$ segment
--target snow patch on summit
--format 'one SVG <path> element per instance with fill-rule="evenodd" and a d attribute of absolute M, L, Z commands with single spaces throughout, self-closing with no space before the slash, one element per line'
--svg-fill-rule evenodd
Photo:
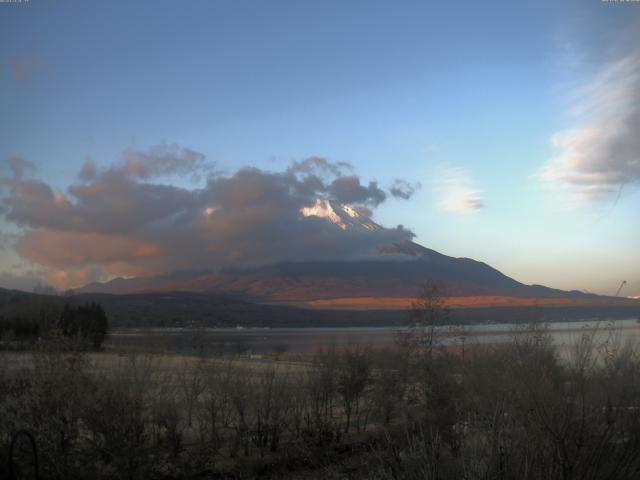
<path fill-rule="evenodd" d="M 344 204 L 338 204 L 326 199 L 316 199 L 314 205 L 309 207 L 303 207 L 299 212 L 305 217 L 314 216 L 325 219 L 345 230 L 350 229 L 363 229 L 369 231 L 382 231 L 385 229 L 374 222 L 369 218 L 364 216 L 351 206 Z"/>
<path fill-rule="evenodd" d="M 300 211 L 304 217 L 312 216 L 316 216 L 321 218 L 325 218 L 333 223 L 338 225 L 344 230 L 346 230 L 346 225 L 336 213 L 333 208 L 330 201 L 326 200 L 316 199 L 315 204 L 311 207 L 303 207 Z"/>

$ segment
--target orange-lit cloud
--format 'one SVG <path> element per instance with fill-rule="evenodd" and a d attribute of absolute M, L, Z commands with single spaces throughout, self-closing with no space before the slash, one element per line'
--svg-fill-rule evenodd
<path fill-rule="evenodd" d="M 95 233 L 55 231 L 49 230 L 33 230 L 24 234 L 17 243 L 17 251 L 24 257 L 43 265 L 58 266 L 79 266 L 97 264 L 107 265 L 116 261 L 142 259 L 161 255 L 162 249 L 157 245 L 129 237 L 114 235 Z"/>
<path fill-rule="evenodd" d="M 228 176 L 216 175 L 202 154 L 180 146 L 163 144 L 146 151 L 126 150 L 120 162 L 102 169 L 89 161 L 84 164 L 75 183 L 60 192 L 44 181 L 28 176 L 22 168 L 0 180 L 2 212 L 6 220 L 23 230 L 17 241 L 16 250 L 23 259 L 49 269 L 48 280 L 60 287 L 71 287 L 116 276 L 145 276 L 187 269 L 212 269 L 255 265 L 287 260 L 348 259 L 376 254 L 378 246 L 411 238 L 413 233 L 403 228 L 370 230 L 364 229 L 345 229 L 317 217 L 306 217 L 299 212 L 320 198 L 351 205 L 359 211 L 368 213 L 388 197 L 375 181 L 365 183 L 344 163 L 333 163 L 317 157 L 294 163 L 283 172 L 269 172 L 254 168 L 244 168 Z M 196 188 L 179 187 L 165 182 L 170 176 L 195 174 L 207 176 L 206 184 Z"/>

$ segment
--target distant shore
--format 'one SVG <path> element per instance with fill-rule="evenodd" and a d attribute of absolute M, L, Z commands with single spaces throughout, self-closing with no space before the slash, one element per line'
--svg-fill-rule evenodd
<path fill-rule="evenodd" d="M 454 296 L 445 298 L 445 304 L 451 308 L 484 307 L 518 307 L 553 306 L 557 307 L 586 306 L 612 307 L 617 306 L 636 306 L 640 308 L 640 300 L 627 298 L 599 297 L 589 298 L 553 297 L 524 297 L 493 295 L 485 295 L 481 296 Z M 323 299 L 313 300 L 299 305 L 310 308 L 333 309 L 386 309 L 395 310 L 410 307 L 416 299 L 409 297 L 344 297 L 346 298 Z"/>

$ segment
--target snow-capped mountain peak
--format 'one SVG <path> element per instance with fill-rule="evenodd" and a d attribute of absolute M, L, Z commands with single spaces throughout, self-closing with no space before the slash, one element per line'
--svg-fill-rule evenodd
<path fill-rule="evenodd" d="M 363 229 L 369 231 L 381 231 L 385 229 L 366 216 L 361 214 L 354 207 L 344 204 L 339 204 L 330 200 L 324 199 L 316 199 L 314 205 L 309 207 L 303 207 L 299 212 L 305 217 L 314 216 L 322 218 L 335 224 L 344 230 L 351 229 Z"/>

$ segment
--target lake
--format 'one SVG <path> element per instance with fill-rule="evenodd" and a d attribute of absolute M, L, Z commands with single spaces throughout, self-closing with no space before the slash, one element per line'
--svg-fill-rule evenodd
<path fill-rule="evenodd" d="M 143 351 L 189 353 L 204 352 L 212 354 L 248 354 L 261 355 L 279 353 L 307 353 L 331 347 L 341 348 L 355 346 L 378 348 L 393 348 L 399 332 L 404 330 L 397 327 L 348 327 L 344 328 L 215 328 L 193 329 L 172 328 L 122 329 L 111 332 L 105 345 L 106 350 L 125 351 Z M 595 343 L 603 343 L 611 335 L 626 340 L 635 341 L 640 339 L 640 323 L 634 318 L 604 322 L 593 320 L 545 323 L 556 345 L 560 347 L 575 345 L 585 333 L 595 331 Z M 464 342 L 469 345 L 474 343 L 495 344 L 510 341 L 516 333 L 517 324 L 501 324 L 465 325 Z M 451 345 L 460 342 L 461 334 L 451 333 L 450 327 L 441 327 L 442 343 Z"/>

